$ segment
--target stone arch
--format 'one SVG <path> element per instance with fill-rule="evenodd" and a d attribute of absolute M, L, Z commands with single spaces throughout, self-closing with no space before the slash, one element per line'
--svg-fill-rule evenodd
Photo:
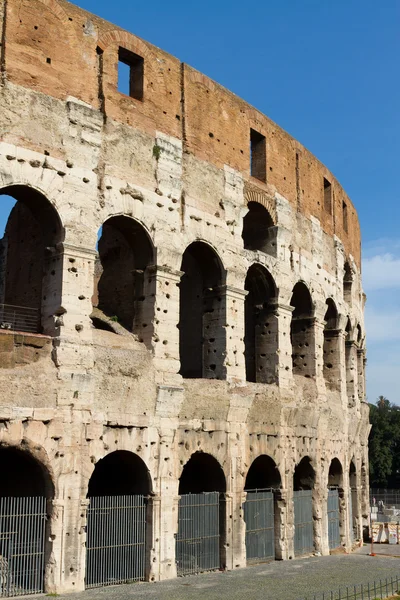
<path fill-rule="evenodd" d="M 339 317 L 336 305 L 332 298 L 326 299 L 326 311 L 324 317 L 324 333 L 323 356 L 323 372 L 325 380 L 331 389 L 340 389 L 340 347 L 339 326 Z"/>
<path fill-rule="evenodd" d="M 330 463 L 328 477 L 328 489 L 332 498 L 328 498 L 328 533 L 330 549 L 346 545 L 345 509 L 346 499 L 345 501 L 343 468 L 339 459 L 335 456 Z M 339 538 L 337 540 L 337 533 Z"/>
<path fill-rule="evenodd" d="M 349 261 L 347 259 L 344 264 L 343 287 L 343 298 L 345 302 L 351 304 L 352 298 L 352 291 L 354 279 L 354 273 Z"/>
<path fill-rule="evenodd" d="M 97 462 L 89 481 L 87 495 L 88 497 L 107 496 L 138 495 L 148 496 L 152 491 L 152 482 L 149 470 L 144 461 L 136 454 L 132 452 L 124 450 L 118 450 L 108 454 Z"/>
<path fill-rule="evenodd" d="M 17 446 L 13 445 L 0 444 L 0 458 L 1 470 L 3 475 L 0 490 L 0 497 L 32 497 L 41 496 L 50 499 L 54 497 L 55 489 L 52 476 L 46 465 L 32 453 L 26 445 L 21 445 Z"/>
<path fill-rule="evenodd" d="M 298 281 L 294 286 L 290 303 L 293 308 L 291 323 L 292 364 L 293 374 L 302 375 L 308 377 L 315 375 L 314 337 L 314 308 L 310 291 L 304 281 Z"/>
<path fill-rule="evenodd" d="M 258 250 L 267 253 L 273 254 L 276 249 L 276 232 L 274 226 L 274 222 L 268 209 L 261 203 L 253 201 L 248 201 L 248 211 L 243 220 L 242 237 L 245 249 L 256 251 Z"/>
<path fill-rule="evenodd" d="M 271 558 L 282 559 L 282 546 L 281 542 L 283 530 L 284 514 L 284 507 L 280 490 L 282 483 L 279 469 L 272 457 L 264 454 L 255 458 L 248 470 L 245 483 L 246 499 L 244 507 L 244 517 L 246 525 L 246 547 L 247 561 L 271 560 Z"/>
<path fill-rule="evenodd" d="M 293 476 L 293 487 L 294 491 L 312 490 L 314 488 L 315 480 L 315 471 L 312 465 L 312 460 L 309 456 L 305 456 L 296 464 Z"/>
<path fill-rule="evenodd" d="M 251 204 L 257 204 L 264 207 L 268 213 L 271 220 L 271 226 L 276 225 L 277 220 L 276 209 L 275 205 L 272 199 L 253 187 L 246 187 L 245 194 L 245 200 L 248 206 Z"/>
<path fill-rule="evenodd" d="M 222 493 L 226 492 L 226 477 L 223 468 L 217 458 L 209 453 L 198 451 L 193 453 L 185 464 L 179 478 L 179 494 L 200 493 L 217 491 Z"/>
<path fill-rule="evenodd" d="M 253 263 L 248 270 L 245 282 L 245 289 L 248 293 L 245 300 L 245 356 L 246 380 L 251 382 L 272 383 L 276 381 L 278 342 L 278 322 L 275 313 L 276 300 L 278 292 L 274 279 L 267 269 L 258 263 Z"/>
<path fill-rule="evenodd" d="M 98 257 L 95 263 L 95 270 L 94 293 L 92 300 L 93 305 L 97 310 L 91 315 L 95 326 L 108 329 L 107 324 L 101 315 L 105 315 L 110 319 L 115 320 L 128 330 L 139 335 L 141 340 L 150 342 L 149 337 L 144 330 L 151 329 L 151 323 L 154 310 L 152 276 L 151 269 L 156 261 L 156 251 L 149 234 L 142 224 L 137 220 L 124 215 L 117 215 L 108 218 L 103 224 L 98 245 Z"/>
<path fill-rule="evenodd" d="M 58 211 L 42 192 L 31 186 L 19 184 L 13 184 L 0 188 L 0 194 L 12 197 L 16 202 L 9 215 L 4 236 L 0 242 L 0 304 L 5 305 L 0 320 L 5 328 L 35 333 L 42 332 L 51 335 L 55 334 L 54 316 L 60 308 L 61 302 L 63 261 L 59 246 L 63 242 L 65 233 Z"/>
<path fill-rule="evenodd" d="M 211 245 L 201 241 L 195 241 L 188 246 L 183 254 L 181 268 L 183 273 L 180 284 L 180 318 L 179 323 L 181 374 L 186 378 L 198 378 L 223 379 L 225 375 L 224 361 L 226 344 L 225 319 L 226 310 L 225 291 L 226 273 L 220 258 Z"/>

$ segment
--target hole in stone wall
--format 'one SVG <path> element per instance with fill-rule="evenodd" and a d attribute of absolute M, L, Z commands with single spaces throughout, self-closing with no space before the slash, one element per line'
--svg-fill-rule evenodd
<path fill-rule="evenodd" d="M 269 272 L 259 264 L 254 264 L 249 269 L 246 277 L 245 288 L 248 292 L 245 301 L 245 352 L 246 380 L 252 382 L 270 383 L 275 381 L 276 375 L 276 361 L 278 346 L 277 320 L 273 316 L 274 306 L 273 301 L 277 294 L 275 283 Z M 270 323 L 267 321 L 271 316 Z M 269 335 L 272 331 L 274 335 Z"/>
<path fill-rule="evenodd" d="M 109 218 L 103 225 L 98 245 L 99 256 L 95 264 L 94 295 L 92 299 L 92 305 L 130 331 L 137 333 L 142 333 L 140 324 L 144 322 L 141 317 L 148 309 L 153 310 L 150 295 L 145 293 L 149 282 L 149 274 L 148 267 L 154 263 L 155 257 L 155 251 L 152 243 L 145 229 L 134 219 L 123 216 Z"/>
<path fill-rule="evenodd" d="M 266 181 L 266 137 L 254 130 L 250 129 L 250 175 L 264 182 Z"/>
<path fill-rule="evenodd" d="M 144 90 L 144 58 L 132 52 L 120 47 L 118 54 L 118 91 L 122 93 L 138 100 L 143 100 Z"/>
<path fill-rule="evenodd" d="M 330 182 L 325 178 L 323 178 L 324 190 L 324 209 L 327 213 L 331 214 L 332 212 L 332 186 Z"/>
<path fill-rule="evenodd" d="M 315 358 L 312 352 L 314 332 L 314 325 L 312 301 L 310 293 L 306 285 L 302 282 L 298 282 L 294 287 L 290 305 L 294 308 L 291 321 L 292 366 L 293 373 L 310 377 L 315 374 Z"/>
<path fill-rule="evenodd" d="M 218 302 L 220 295 L 220 288 L 225 282 L 225 273 L 219 258 L 212 248 L 203 242 L 194 242 L 186 250 L 183 257 L 181 269 L 184 273 L 180 285 L 180 322 L 179 320 L 181 375 L 186 378 L 210 378 L 223 379 L 225 375 L 223 363 L 226 333 L 224 328 L 225 318 L 225 302 Z M 210 358 L 213 353 L 212 364 Z"/>
<path fill-rule="evenodd" d="M 259 250 L 267 253 L 271 252 L 274 242 L 276 242 L 276 232 L 274 228 L 274 224 L 271 216 L 266 208 L 262 205 L 256 202 L 248 202 L 248 212 L 243 220 L 243 224 L 242 237 L 245 249 L 254 250 Z"/>

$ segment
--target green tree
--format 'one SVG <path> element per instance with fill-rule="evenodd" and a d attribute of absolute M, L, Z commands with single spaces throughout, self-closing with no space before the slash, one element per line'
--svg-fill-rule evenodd
<path fill-rule="evenodd" d="M 370 405 L 370 421 L 372 426 L 369 441 L 370 482 L 372 487 L 400 487 L 400 412 L 399 407 L 390 403 L 388 399 L 380 395 L 375 405 Z"/>

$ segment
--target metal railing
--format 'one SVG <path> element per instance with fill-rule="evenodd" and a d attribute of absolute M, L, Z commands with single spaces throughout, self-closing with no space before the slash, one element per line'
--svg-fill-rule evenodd
<path fill-rule="evenodd" d="M 146 525 L 147 497 L 140 495 L 91 497 L 87 514 L 86 569 L 85 582 L 86 588 L 91 588 L 139 581 L 143 581 L 145 577 L 146 561 Z"/>
<path fill-rule="evenodd" d="M 206 571 L 216 570 L 220 568 L 220 492 L 215 492 L 194 494 L 185 494 L 180 497 L 178 512 L 178 532 L 176 538 L 176 554 L 177 572 L 179 576 L 200 573 Z"/>
<path fill-rule="evenodd" d="M 384 599 L 393 596 L 398 592 L 400 583 L 400 576 L 396 576 L 384 579 L 376 580 L 372 582 L 350 586 L 342 587 L 336 590 L 332 590 L 318 593 L 313 595 L 309 595 L 298 600 L 375 600 Z"/>
<path fill-rule="evenodd" d="M 46 497 L 7 497 L 0 499 L 0 597 L 10 597 L 40 593 L 44 592 L 45 551 L 45 530 L 47 517 L 46 512 Z"/>
<path fill-rule="evenodd" d="M 5 304 L 0 304 L 0 330 L 8 330 L 25 332 L 30 333 L 39 333 L 40 329 L 40 319 L 39 310 L 34 308 L 16 306 Z"/>

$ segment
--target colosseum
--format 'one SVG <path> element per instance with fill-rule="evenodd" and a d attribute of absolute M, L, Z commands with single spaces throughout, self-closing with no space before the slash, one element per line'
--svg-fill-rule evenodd
<path fill-rule="evenodd" d="M 199 72 L 151 44 L 63 0 L 0 0 L 0 188 L 4 203 L 14 200 L 0 245 L 0 457 L 3 475 L 0 487 L 0 596 L 69 591 L 140 580 L 155 581 L 209 570 L 238 569 L 255 562 L 289 559 L 311 553 L 349 552 L 361 540 L 368 523 L 368 407 L 365 400 L 365 341 L 359 224 L 355 208 L 331 172 L 295 139 L 250 105 Z"/>

